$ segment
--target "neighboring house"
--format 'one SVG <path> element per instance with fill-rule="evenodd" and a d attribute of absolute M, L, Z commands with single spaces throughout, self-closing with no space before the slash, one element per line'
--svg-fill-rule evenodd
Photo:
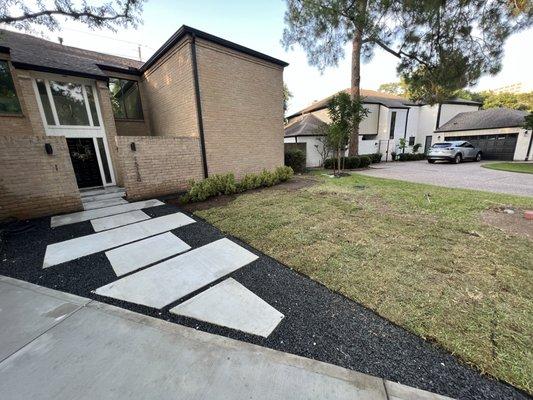
<path fill-rule="evenodd" d="M 421 152 L 432 144 L 434 130 L 461 112 L 478 110 L 481 103 L 460 99 L 454 99 L 438 104 L 432 105 L 412 102 L 399 96 L 370 90 L 362 89 L 361 94 L 365 106 L 370 114 L 360 123 L 359 154 L 383 153 L 383 159 L 390 160 L 391 152 L 400 152 L 399 147 L 400 139 L 405 138 L 407 145 L 406 152 L 411 152 L 414 145 L 419 143 Z M 306 123 L 306 116 L 312 115 L 323 123 L 330 123 L 327 107 L 332 95 L 307 107 L 287 117 L 287 123 L 285 127 L 285 143 L 306 143 L 306 151 L 307 167 L 319 166 L 320 157 L 315 146 L 320 145 L 319 134 L 311 125 Z M 346 92 L 351 93 L 348 88 Z"/>
<path fill-rule="evenodd" d="M 533 133 L 523 128 L 524 119 L 528 112 L 505 108 L 494 108 L 491 109 L 460 113 L 446 123 L 439 127 L 435 132 L 438 141 L 453 140 L 466 140 L 481 149 L 484 159 L 515 160 L 527 160 L 533 157 L 532 151 Z"/>
<path fill-rule="evenodd" d="M 168 194 L 186 189 L 189 179 L 198 180 L 212 174 L 232 172 L 238 177 L 250 172 L 272 169 L 283 164 L 283 68 L 288 65 L 280 60 L 183 25 L 146 63 L 62 45 L 28 35 L 0 30 L 0 219 L 12 216 L 22 218 L 79 210 L 81 206 L 79 188 L 122 185 L 131 199 Z"/>

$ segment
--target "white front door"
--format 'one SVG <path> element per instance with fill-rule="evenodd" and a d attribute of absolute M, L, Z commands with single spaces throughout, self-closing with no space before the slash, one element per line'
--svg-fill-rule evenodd
<path fill-rule="evenodd" d="M 52 136 L 65 136 L 66 138 L 78 185 L 80 188 L 89 187 L 115 185 L 115 179 L 112 166 L 95 85 L 93 80 L 68 76 L 45 74 L 34 75 L 33 83 L 43 123 L 45 127 L 46 134 Z"/>

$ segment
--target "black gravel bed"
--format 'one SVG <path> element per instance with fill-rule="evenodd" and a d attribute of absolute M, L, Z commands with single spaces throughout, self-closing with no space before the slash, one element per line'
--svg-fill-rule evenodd
<path fill-rule="evenodd" d="M 50 229 L 50 218 L 41 218 L 16 225 L 15 232 L 3 234 L 0 244 L 0 274 L 93 299 L 165 320 L 223 336 L 322 361 L 411 386 L 459 399 L 527 399 L 532 397 L 512 386 L 483 375 L 476 370 L 460 362 L 456 357 L 381 317 L 357 303 L 294 271 L 235 238 L 231 239 L 258 255 L 259 259 L 231 274 L 234 278 L 286 316 L 267 339 L 169 313 L 169 309 L 193 295 L 181 299 L 160 310 L 95 295 L 90 291 L 118 279 L 103 252 L 44 269 L 42 264 L 47 244 L 94 233 L 90 221 Z M 216 228 L 197 217 L 191 216 L 198 222 L 172 231 L 194 249 L 225 236 Z M 142 210 L 153 218 L 178 211 L 176 206 L 165 205 Z"/>

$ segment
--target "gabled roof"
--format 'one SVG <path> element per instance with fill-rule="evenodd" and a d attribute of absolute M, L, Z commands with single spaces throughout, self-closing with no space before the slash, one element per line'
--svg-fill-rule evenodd
<path fill-rule="evenodd" d="M 528 112 L 506 108 L 493 108 L 491 109 L 483 110 L 459 113 L 449 121 L 438 128 L 435 132 L 444 132 L 470 130 L 490 129 L 495 128 L 518 127 L 523 125 L 525 116 L 528 115 Z"/>
<path fill-rule="evenodd" d="M 106 70 L 139 75 L 153 64 L 175 44 L 185 36 L 189 35 L 203 39 L 251 56 L 285 67 L 287 63 L 267 55 L 187 26 L 183 25 L 169 40 L 162 45 L 146 63 L 136 60 L 82 49 L 63 45 L 26 34 L 4 30 L 0 30 L 0 52 L 9 52 L 13 64 L 16 68 L 37 70 L 79 76 L 90 77 L 96 79 L 107 79 L 107 75 L 102 70 Z"/>
<path fill-rule="evenodd" d="M 365 89 L 360 89 L 360 94 L 363 98 L 364 103 L 371 104 L 380 104 L 390 108 L 407 108 L 407 105 L 415 105 L 407 99 L 392 94 Z M 348 88 L 340 92 L 338 92 L 321 100 L 315 102 L 309 106 L 287 117 L 288 118 L 292 118 L 298 115 L 301 115 L 326 108 L 331 99 L 336 95 L 342 92 L 350 94 L 352 89 Z"/>
<path fill-rule="evenodd" d="M 296 121 L 291 123 L 285 127 L 285 137 L 308 136 L 320 136 L 318 128 L 325 125 L 325 123 L 314 115 L 312 114 L 306 114 Z"/>

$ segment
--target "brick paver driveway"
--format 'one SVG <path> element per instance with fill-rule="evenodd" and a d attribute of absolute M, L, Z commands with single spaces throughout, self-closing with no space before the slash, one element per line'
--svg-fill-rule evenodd
<path fill-rule="evenodd" d="M 533 174 L 518 173 L 494 170 L 482 167 L 483 163 L 465 162 L 460 164 L 442 163 L 429 164 L 425 161 L 414 161 L 410 162 L 399 162 L 374 164 L 371 169 L 360 172 L 366 175 L 384 178 L 388 178 L 455 188 L 461 188 L 528 196 L 533 196 Z"/>

